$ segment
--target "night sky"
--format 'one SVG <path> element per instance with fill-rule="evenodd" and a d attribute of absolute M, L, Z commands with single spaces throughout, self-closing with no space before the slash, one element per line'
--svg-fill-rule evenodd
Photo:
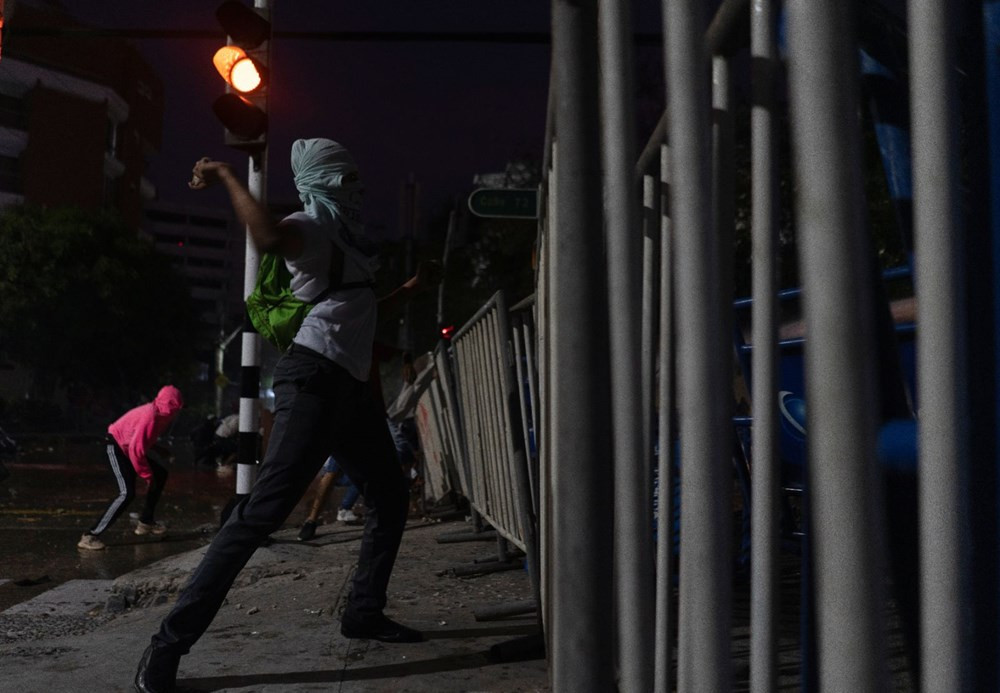
<path fill-rule="evenodd" d="M 268 189 L 271 202 L 296 202 L 288 159 L 290 143 L 298 137 L 326 136 L 344 143 L 356 157 L 366 184 L 366 220 L 375 235 L 392 238 L 398 233 L 400 188 L 411 174 L 421 186 L 422 223 L 449 206 L 455 194 L 468 190 L 475 173 L 502 171 L 511 158 L 542 159 L 551 47 L 546 44 L 343 42 L 277 38 L 272 42 Z M 133 41 L 163 80 L 166 100 L 163 142 L 147 173 L 164 201 L 195 205 L 227 204 L 221 190 L 198 194 L 186 188 L 193 162 L 201 156 L 227 159 L 246 169 L 247 155 L 222 145 L 222 127 L 211 111 L 211 102 L 225 90 L 210 58 L 225 37 L 213 14 L 219 3 L 212 0 L 62 0 L 62 4 L 83 23 L 104 28 L 218 30 L 219 40 L 160 38 Z M 274 31 L 549 32 L 550 5 L 538 0 L 508 0 L 502 3 L 444 0 L 345 3 L 334 0 L 271 0 Z"/>

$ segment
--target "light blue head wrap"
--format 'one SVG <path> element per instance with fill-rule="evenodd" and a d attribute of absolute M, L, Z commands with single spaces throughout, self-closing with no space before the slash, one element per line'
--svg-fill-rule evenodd
<path fill-rule="evenodd" d="M 378 261 L 374 254 L 365 250 L 370 246 L 365 237 L 365 231 L 361 216 L 361 204 L 363 189 L 357 166 L 347 149 L 337 142 L 322 138 L 296 140 L 291 147 L 291 166 L 295 184 L 307 215 L 322 221 L 335 218 L 341 221 L 341 232 L 332 239 L 342 251 L 371 276 L 378 267 Z"/>

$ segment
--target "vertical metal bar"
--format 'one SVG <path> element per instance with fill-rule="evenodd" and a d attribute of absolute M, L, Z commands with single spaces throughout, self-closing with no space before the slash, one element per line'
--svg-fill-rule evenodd
<path fill-rule="evenodd" d="M 655 673 L 655 693 L 669 693 L 672 689 L 672 648 L 671 637 L 673 613 L 670 608 L 673 590 L 672 572 L 673 478 L 673 441 L 675 432 L 672 426 L 674 357 L 672 324 L 673 320 L 673 291 L 672 227 L 669 204 L 669 183 L 670 179 L 669 148 L 665 143 L 660 149 L 660 244 L 658 356 L 659 370 L 656 393 L 658 424 L 658 493 Z"/>
<path fill-rule="evenodd" d="M 441 381 L 445 405 L 448 411 L 447 424 L 455 453 L 457 470 L 459 474 L 462 494 L 468 496 L 472 493 L 469 481 L 468 455 L 462 423 L 463 417 L 455 390 L 453 372 L 447 347 L 440 347 L 436 350 L 435 359 L 438 377 Z"/>
<path fill-rule="evenodd" d="M 966 574 L 970 564 L 965 549 L 968 535 L 967 476 L 969 428 L 963 282 L 962 272 L 964 231 L 960 222 L 961 204 L 959 162 L 958 113 L 953 64 L 955 35 L 951 17 L 953 11 L 944 0 L 910 0 L 908 15 L 910 49 L 912 145 L 915 193 L 914 198 L 917 303 L 919 326 L 917 333 L 917 383 L 920 412 L 918 481 L 920 517 L 922 656 L 921 689 L 925 691 L 971 691 L 967 675 L 970 664 L 966 612 L 971 607 Z"/>
<path fill-rule="evenodd" d="M 528 401 L 528 407 L 533 407 L 529 397 L 526 382 L 530 365 L 525 351 L 522 347 L 522 343 L 526 344 L 527 335 L 526 322 L 523 311 L 514 317 L 512 331 L 512 341 L 514 349 L 515 372 L 518 402 L 521 408 L 521 431 L 525 453 L 530 459 L 530 450 L 531 446 L 530 435 L 529 411 L 525 411 L 525 402 Z M 529 498 L 533 497 L 533 493 Z"/>
<path fill-rule="evenodd" d="M 483 511 L 491 522 L 495 524 L 498 513 L 498 495 L 496 487 L 496 476 L 492 467 L 497 462 L 493 452 L 496 448 L 493 426 L 493 417 L 490 412 L 489 393 L 485 379 L 489 365 L 484 355 L 483 323 L 479 322 L 469 333 L 469 341 L 472 349 L 477 418 L 480 431 L 480 469 L 484 492 L 484 502 Z"/>
<path fill-rule="evenodd" d="M 597 83 L 597 0 L 554 0 L 552 30 L 558 146 L 556 154 L 558 227 L 552 230 L 551 318 L 554 323 L 551 348 L 552 436 L 558 446 L 552 459 L 553 469 L 552 548 L 552 678 L 555 691 L 603 692 L 614 689 L 612 630 L 612 523 L 609 418 L 609 381 L 606 273 L 603 243 Z"/>
<path fill-rule="evenodd" d="M 512 475 L 513 465 L 511 458 L 510 440 L 513 433 L 510 429 L 508 413 L 504 396 L 502 353 L 497 319 L 499 311 L 497 297 L 493 297 L 494 307 L 485 318 L 487 354 L 489 358 L 491 403 L 496 442 L 496 468 L 498 488 L 502 495 L 503 507 L 504 527 L 519 540 L 523 540 L 517 511 L 515 494 L 516 488 Z"/>
<path fill-rule="evenodd" d="M 795 170 L 799 192 L 798 225 L 806 327 L 806 389 L 808 402 L 810 504 L 814 534 L 819 673 L 821 690 L 887 690 L 887 673 L 883 654 L 882 593 L 883 532 L 875 454 L 876 399 L 874 389 L 874 316 L 869 255 L 863 206 L 858 84 L 859 74 L 854 25 L 855 3 L 793 3 L 788 6 L 789 64 Z"/>
<path fill-rule="evenodd" d="M 529 461 L 529 471 L 532 490 L 532 507 L 537 516 L 540 512 L 540 491 L 539 454 L 542 432 L 539 424 L 540 420 L 540 396 L 538 392 L 538 371 L 537 356 L 538 352 L 535 346 L 535 335 L 539 332 L 535 328 L 534 321 L 529 316 L 524 323 L 524 349 L 527 361 L 528 393 L 535 454 L 532 456 L 530 445 L 526 449 Z"/>
<path fill-rule="evenodd" d="M 525 523 L 527 517 L 526 513 L 530 505 L 530 486 L 526 486 L 527 493 L 522 495 L 520 472 L 527 473 L 524 451 L 523 429 L 519 426 L 521 415 L 520 393 L 513 372 L 514 366 L 511 343 L 514 339 L 503 294 L 497 293 L 497 310 L 493 317 L 498 382 L 497 399 L 503 422 L 504 442 L 507 463 L 506 468 L 507 481 L 511 500 L 511 525 L 515 530 L 520 541 L 525 544 L 529 528 Z"/>
<path fill-rule="evenodd" d="M 681 504 L 684 560 L 680 564 L 678 688 L 685 691 L 727 691 L 731 684 L 730 642 L 731 568 L 728 549 L 731 533 L 729 431 L 726 405 L 732 394 L 727 356 L 730 335 L 722 334 L 717 316 L 722 302 L 719 249 L 711 202 L 710 143 L 707 121 L 710 105 L 708 88 L 709 64 L 704 39 L 703 3 L 692 0 L 677 0 L 663 3 L 666 80 L 670 87 L 668 103 L 668 136 L 671 147 L 671 215 L 675 233 L 677 310 L 685 329 L 678 331 L 678 363 L 681 457 Z"/>
<path fill-rule="evenodd" d="M 533 599 L 539 604 L 540 595 L 538 563 L 539 555 L 537 536 L 537 525 L 531 497 L 528 448 L 514 445 L 513 429 L 514 419 L 522 415 L 520 411 L 520 387 L 513 379 L 513 370 L 508 361 L 510 352 L 506 338 L 511 332 L 506 306 L 502 293 L 498 297 L 497 326 L 502 339 L 498 344 L 501 355 L 502 381 L 503 400 L 507 403 L 506 409 L 508 425 L 513 487 L 519 520 L 522 527 L 522 538 L 527 559 Z"/>
<path fill-rule="evenodd" d="M 556 572 L 553 565 L 553 521 L 552 514 L 555 477 L 552 461 L 555 457 L 556 442 L 553 435 L 552 414 L 553 387 L 551 383 L 553 343 L 557 332 L 553 321 L 552 276 L 559 264 L 554 255 L 554 235 L 558 220 L 558 141 L 553 139 L 547 154 L 551 163 L 545 188 L 546 200 L 543 235 L 543 251 L 539 261 L 540 288 L 538 300 L 539 400 L 541 407 L 540 435 L 536 437 L 539 451 L 539 498 L 540 556 L 542 572 L 541 588 L 542 612 L 547 652 L 555 652 L 552 636 L 554 617 L 554 605 L 551 596 Z M 551 70 L 553 85 L 550 89 L 550 114 L 554 118 L 555 66 Z"/>
<path fill-rule="evenodd" d="M 494 475 L 490 468 L 494 461 L 492 452 L 495 448 L 492 438 L 493 434 L 488 407 L 488 394 L 484 380 L 487 365 L 482 354 L 482 323 L 478 323 L 468 332 L 468 337 L 475 390 L 475 407 L 480 434 L 479 438 L 480 442 L 479 450 L 480 456 L 479 468 L 482 480 L 483 494 L 482 510 L 491 522 L 495 522 L 497 496 L 494 484 Z"/>
<path fill-rule="evenodd" d="M 755 0 L 751 12 L 752 87 L 754 95 L 751 117 L 752 249 L 752 391 L 753 411 L 751 532 L 751 639 L 750 684 L 752 693 L 765 693 L 777 689 L 777 672 L 778 531 L 780 472 L 777 451 L 778 431 L 777 266 L 778 208 L 776 129 L 777 120 L 774 78 L 777 67 L 775 10 L 771 0 Z"/>
<path fill-rule="evenodd" d="M 466 430 L 466 437 L 469 453 L 469 466 L 472 495 L 469 500 L 474 504 L 480 513 L 487 512 L 487 499 L 483 483 L 482 452 L 483 445 L 479 409 L 476 398 L 475 364 L 472 358 L 472 346 L 471 337 L 467 337 L 456 345 L 456 352 L 460 365 L 459 374 L 463 395 L 463 413 Z"/>
<path fill-rule="evenodd" d="M 712 56 L 712 161 L 713 203 L 715 230 L 714 241 L 716 245 L 714 252 L 719 267 L 717 292 L 719 300 L 718 329 L 725 345 L 727 396 L 723 403 L 728 429 L 732 429 L 731 421 L 733 394 L 731 375 L 734 369 L 732 361 L 733 347 L 733 337 L 734 259 L 733 246 L 735 234 L 735 159 L 735 118 L 733 114 L 733 93 L 731 59 L 725 55 L 717 54 Z"/>
<path fill-rule="evenodd" d="M 508 420 L 503 393 L 501 362 L 497 324 L 497 305 L 485 318 L 487 342 L 487 354 L 489 358 L 491 403 L 496 441 L 496 469 L 498 485 L 503 501 L 503 526 L 520 541 L 522 537 L 516 512 L 514 495 L 515 487 L 512 478 L 509 440 L 512 433 L 509 429 Z"/>
<path fill-rule="evenodd" d="M 631 26 L 629 3 L 616 0 L 599 0 L 600 95 L 603 154 L 605 222 L 607 241 L 609 326 L 611 338 L 611 373 L 614 482 L 614 552 L 619 684 L 621 690 L 644 691 L 651 689 L 653 669 L 652 651 L 654 614 L 650 607 L 654 600 L 650 498 L 646 452 L 643 447 L 644 419 L 647 415 L 641 395 L 642 373 L 636 366 L 641 357 L 642 319 L 642 237 L 638 231 L 634 182 L 635 145 L 632 83 Z"/>
<path fill-rule="evenodd" d="M 247 317 L 241 340 L 241 369 L 236 486 L 236 496 L 241 497 L 250 493 L 254 483 L 259 444 L 260 398 L 261 337 Z M 266 205 L 267 153 L 265 149 L 249 160 L 248 189 L 254 199 Z M 252 292 L 256 283 L 259 264 L 259 253 L 247 231 L 244 276 L 244 299 Z"/>
<path fill-rule="evenodd" d="M 656 283 L 659 260 L 658 238 L 661 224 L 659 171 L 643 176 L 643 236 L 642 259 L 642 290 L 641 383 L 639 399 L 642 404 L 642 448 L 644 457 L 648 459 L 651 453 L 651 412 L 647 411 L 648 403 L 653 402 L 653 385 L 655 365 L 655 347 L 658 318 L 657 310 L 658 290 Z M 651 485 L 647 484 L 647 498 L 651 497 Z M 647 479 L 649 474 L 647 466 Z"/>
<path fill-rule="evenodd" d="M 439 331 L 445 326 L 444 315 L 444 300 L 449 254 L 456 225 L 456 212 L 453 208 L 449 214 L 449 218 L 441 264 L 441 278 L 438 286 L 437 307 L 437 327 Z"/>

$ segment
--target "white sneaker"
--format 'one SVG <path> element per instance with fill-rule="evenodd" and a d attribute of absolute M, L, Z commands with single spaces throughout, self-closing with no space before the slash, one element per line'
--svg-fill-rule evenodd
<path fill-rule="evenodd" d="M 150 524 L 145 523 L 140 520 L 137 525 L 134 531 L 135 535 L 144 535 L 151 534 L 157 536 L 165 534 L 167 530 L 166 526 L 161 523 L 157 522 Z"/>
<path fill-rule="evenodd" d="M 77 545 L 78 548 L 89 550 L 102 550 L 106 548 L 106 544 L 96 536 L 89 534 L 83 534 L 80 539 Z"/>
<path fill-rule="evenodd" d="M 344 522 L 355 522 L 359 519 L 357 515 L 350 509 L 339 509 L 337 516 L 337 521 Z"/>

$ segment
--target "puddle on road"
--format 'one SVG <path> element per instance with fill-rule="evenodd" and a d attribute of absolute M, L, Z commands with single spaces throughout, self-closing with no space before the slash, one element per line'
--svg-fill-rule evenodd
<path fill-rule="evenodd" d="M 96 441 L 26 451 L 15 460 L 4 462 L 11 474 L 0 486 L 0 579 L 30 583 L 22 587 L 10 582 L 0 585 L 0 612 L 69 579 L 109 579 L 173 554 L 185 552 L 208 542 L 219 522 L 220 513 L 235 491 L 235 472 L 231 466 L 218 470 L 177 462 L 168 466 L 170 474 L 156 517 L 171 529 L 165 537 L 135 536 L 129 514 L 141 510 L 146 485 L 140 480 L 136 485 L 136 496 L 127 512 L 102 537 L 109 549 L 88 553 L 75 547 L 80 535 L 93 524 L 114 497 L 117 488 L 104 455 L 104 444 Z"/>

